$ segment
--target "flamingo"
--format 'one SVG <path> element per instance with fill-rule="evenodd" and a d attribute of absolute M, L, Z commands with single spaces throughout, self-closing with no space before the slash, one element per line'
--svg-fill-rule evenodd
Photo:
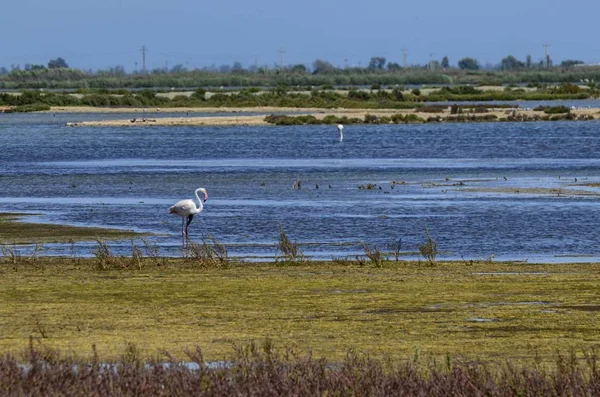
<path fill-rule="evenodd" d="M 208 198 L 207 192 L 205 188 L 199 188 L 195 190 L 195 195 L 198 200 L 198 208 L 194 201 L 190 199 L 180 201 L 175 204 L 169 208 L 169 213 L 178 215 L 182 217 L 182 238 L 187 237 L 188 235 L 188 228 L 193 219 L 194 215 L 200 213 L 203 209 L 203 202 L 206 202 Z M 198 192 L 203 192 L 203 200 L 200 199 Z"/>
<path fill-rule="evenodd" d="M 343 140 L 343 130 L 344 126 L 342 124 L 338 124 L 337 126 L 339 133 L 339 141 L 342 142 Z"/>

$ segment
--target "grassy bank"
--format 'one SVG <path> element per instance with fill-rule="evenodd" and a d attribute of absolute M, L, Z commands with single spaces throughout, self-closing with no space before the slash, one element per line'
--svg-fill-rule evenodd
<path fill-rule="evenodd" d="M 133 266 L 105 266 L 99 257 L 90 259 L 70 258 L 38 258 L 0 265 L 0 350 L 18 352 L 27 345 L 30 337 L 46 345 L 89 357 L 93 343 L 104 357 L 117 358 L 131 341 L 145 354 L 155 354 L 164 348 L 180 358 L 184 348 L 198 345 L 203 348 L 207 360 L 227 359 L 233 345 L 269 339 L 280 346 L 289 346 L 335 360 L 341 360 L 349 349 L 370 354 L 374 357 L 388 356 L 397 358 L 416 355 L 486 360 L 550 358 L 559 350 L 596 346 L 600 340 L 598 336 L 600 301 L 597 286 L 600 279 L 600 264 L 539 265 L 483 262 L 442 263 L 427 265 L 423 262 L 385 262 L 377 264 L 353 261 L 313 262 L 290 265 L 272 264 L 221 264 L 215 268 L 193 259 L 142 258 Z"/>
<path fill-rule="evenodd" d="M 39 224 L 23 222 L 30 214 L 16 214 L 0 213 L 0 244 L 4 245 L 17 244 L 27 244 L 62 243 L 75 241 L 94 240 L 99 239 L 108 240 L 129 239 L 143 236 L 143 234 L 125 230 L 84 227 L 79 227 L 49 224 L 40 225 Z"/>

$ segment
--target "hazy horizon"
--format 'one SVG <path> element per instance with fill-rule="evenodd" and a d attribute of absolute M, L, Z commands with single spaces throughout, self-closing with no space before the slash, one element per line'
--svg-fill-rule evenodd
<path fill-rule="evenodd" d="M 299 64 L 310 65 L 318 58 L 340 67 L 366 66 L 372 56 L 380 56 L 391 62 L 403 63 L 402 49 L 406 47 L 408 64 L 423 64 L 447 56 L 453 66 L 463 57 L 474 57 L 482 65 L 498 63 L 509 54 L 523 61 L 530 54 L 535 63 L 543 59 L 545 42 L 555 65 L 566 59 L 575 59 L 590 63 L 600 63 L 599 45 L 589 32 L 600 9 L 600 4 L 587 0 L 568 2 L 561 0 L 531 0 L 527 2 L 508 0 L 491 6 L 474 0 L 459 0 L 452 2 L 424 2 L 402 5 L 390 0 L 376 0 L 368 3 L 314 0 L 291 4 L 270 0 L 253 3 L 234 0 L 228 3 L 182 0 L 163 2 L 155 0 L 109 0 L 87 4 L 72 0 L 23 0 L 5 5 L 0 16 L 0 33 L 5 39 L 0 47 L 0 67 L 30 64 L 47 64 L 50 59 L 61 57 L 73 68 L 94 70 L 122 66 L 129 72 L 142 65 L 141 46 L 147 46 L 146 65 L 150 69 L 181 64 L 190 69 L 240 62 L 243 66 L 280 64 L 282 57 L 285 65 Z"/>

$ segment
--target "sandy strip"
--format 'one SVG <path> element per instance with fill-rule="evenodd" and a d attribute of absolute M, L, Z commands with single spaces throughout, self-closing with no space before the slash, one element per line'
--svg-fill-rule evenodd
<path fill-rule="evenodd" d="M 80 107 L 54 107 L 50 112 L 88 113 L 93 112 L 131 113 L 140 112 L 140 117 L 128 119 L 72 122 L 66 124 L 73 127 L 89 126 L 230 126 L 270 125 L 264 121 L 265 115 L 273 113 L 294 115 L 300 114 L 310 114 L 320 119 L 327 115 L 332 115 L 339 117 L 358 118 L 362 120 L 367 114 L 381 117 L 396 114 L 406 115 L 411 114 L 425 120 L 431 117 L 451 117 L 448 109 L 441 113 L 434 113 L 420 112 L 413 109 L 330 109 L 261 107 L 243 108 L 152 108 L 102 108 Z M 542 117 L 546 115 L 542 112 L 520 109 L 498 109 L 483 113 L 464 113 L 460 116 L 474 116 L 479 117 L 493 115 L 499 120 L 506 120 L 508 116 L 527 117 Z M 570 112 L 577 116 L 591 116 L 597 119 L 600 115 L 600 109 L 596 108 L 576 109 Z M 199 117 L 199 114 L 216 112 L 231 113 L 232 115 Z M 161 113 L 182 113 L 182 117 L 152 117 Z M 249 113 L 263 113 L 263 115 L 243 115 Z"/>

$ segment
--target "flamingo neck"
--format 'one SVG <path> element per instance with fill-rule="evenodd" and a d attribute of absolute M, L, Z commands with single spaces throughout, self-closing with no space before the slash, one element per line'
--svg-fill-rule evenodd
<path fill-rule="evenodd" d="M 200 198 L 198 194 L 199 190 L 196 190 L 195 193 L 195 195 L 198 201 L 197 212 L 198 212 L 202 211 L 203 207 L 203 203 L 201 198 Z"/>

